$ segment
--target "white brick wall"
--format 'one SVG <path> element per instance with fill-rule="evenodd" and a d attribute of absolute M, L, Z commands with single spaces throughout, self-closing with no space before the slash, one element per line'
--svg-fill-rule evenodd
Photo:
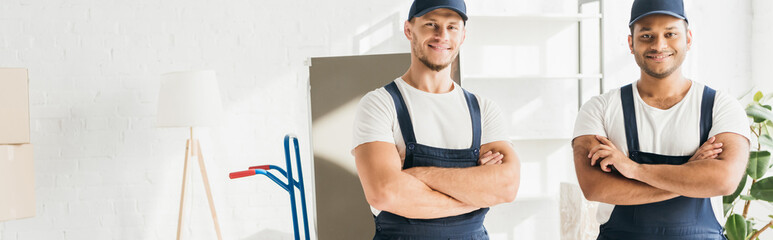
<path fill-rule="evenodd" d="M 264 178 L 228 180 L 226 173 L 258 164 L 284 165 L 281 139 L 285 133 L 298 133 L 305 158 L 308 162 L 308 112 L 305 88 L 308 74 L 305 61 L 308 57 L 359 54 L 354 38 L 374 25 L 399 14 L 399 22 L 405 15 L 411 0 L 389 1 L 365 0 L 325 1 L 301 0 L 277 1 L 250 1 L 172 0 L 168 1 L 0 0 L 0 66 L 30 68 L 32 141 L 35 145 L 37 212 L 36 218 L 0 223 L 0 240 L 53 239 L 172 239 L 175 234 L 186 129 L 162 129 L 154 127 L 159 75 L 171 71 L 195 69 L 213 69 L 217 71 L 225 113 L 221 126 L 196 130 L 196 135 L 201 139 L 224 239 L 289 239 L 292 230 L 286 193 Z M 730 76 L 749 86 L 750 48 L 735 38 L 749 39 L 750 29 L 723 28 L 719 30 L 696 22 L 709 20 L 724 3 L 719 0 L 690 2 L 698 8 L 688 13 L 702 32 L 695 34 L 706 59 L 690 66 L 702 76 L 712 76 L 719 70 L 704 62 L 724 61 L 709 56 L 719 51 L 737 63 L 720 76 Z M 629 63 L 624 66 L 607 66 L 609 78 L 630 80 L 633 61 L 620 41 L 628 29 L 616 26 L 627 21 L 630 1 L 607 1 L 608 42 L 607 61 Z M 196 162 L 191 160 L 186 235 L 190 239 L 215 239 Z M 528 4 L 532 1 L 469 1 L 470 10 L 492 13 L 566 10 L 570 5 Z M 367 53 L 409 51 L 400 32 Z M 741 19 L 733 24 L 745 26 L 750 5 L 745 1 L 725 12 L 722 19 Z M 734 47 L 730 53 L 725 52 L 730 42 Z M 306 164 L 306 177 L 312 174 Z"/>
<path fill-rule="evenodd" d="M 361 28 L 392 14 L 404 14 L 410 1 L 339 1 L 335 3 L 304 0 L 282 1 L 94 1 L 45 1 L 1 0 L 0 8 L 0 66 L 30 68 L 32 141 L 35 145 L 37 212 L 36 218 L 0 223 L 0 239 L 171 239 L 175 235 L 186 129 L 163 129 L 154 127 L 160 74 L 177 70 L 212 69 L 217 71 L 226 115 L 219 126 L 195 131 L 201 139 L 224 239 L 289 238 L 292 232 L 287 194 L 263 177 L 228 181 L 226 173 L 259 164 L 284 165 L 282 138 L 286 133 L 297 133 L 301 138 L 301 146 L 308 162 L 308 113 L 305 88 L 308 74 L 305 62 L 308 57 L 353 54 L 352 40 Z M 214 233 L 198 168 L 192 158 L 190 172 L 186 235 L 191 239 L 214 239 Z M 408 49 L 392 48 L 385 51 L 400 52 Z M 307 164 L 306 175 L 312 174 Z"/>

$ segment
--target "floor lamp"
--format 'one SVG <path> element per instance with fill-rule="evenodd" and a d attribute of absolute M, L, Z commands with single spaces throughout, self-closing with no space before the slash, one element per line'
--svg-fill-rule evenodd
<path fill-rule="evenodd" d="M 222 240 L 221 233 L 208 178 L 199 142 L 193 136 L 193 127 L 214 125 L 222 114 L 222 108 L 217 81 L 214 71 L 187 71 L 167 73 L 161 76 L 161 85 L 159 93 L 157 123 L 158 127 L 186 127 L 190 129 L 190 139 L 187 140 L 184 164 L 177 232 L 177 239 L 179 240 L 181 236 L 183 209 L 184 204 L 188 164 L 188 158 L 197 157 L 200 170 L 217 236 L 219 240 Z"/>

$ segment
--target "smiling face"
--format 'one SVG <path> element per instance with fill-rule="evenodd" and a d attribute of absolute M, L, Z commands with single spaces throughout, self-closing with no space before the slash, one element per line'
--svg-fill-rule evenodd
<path fill-rule="evenodd" d="M 640 19 L 634 23 L 631 34 L 628 38 L 629 46 L 634 56 L 637 63 L 643 72 L 652 77 L 659 79 L 666 78 L 676 71 L 679 70 L 691 45 L 692 36 L 684 20 L 669 15 L 657 14 L 653 14 Z"/>
<path fill-rule="evenodd" d="M 438 72 L 448 67 L 458 55 L 460 46 L 464 40 L 466 31 L 463 20 L 459 14 L 450 9 L 440 8 L 406 22 L 404 29 L 406 37 L 410 40 L 411 44 L 412 55 L 430 69 Z"/>

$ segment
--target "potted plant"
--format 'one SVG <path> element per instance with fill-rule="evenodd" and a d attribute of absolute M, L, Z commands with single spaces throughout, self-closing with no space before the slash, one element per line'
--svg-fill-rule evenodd
<path fill-rule="evenodd" d="M 750 124 L 753 139 L 750 154 L 746 172 L 734 194 L 723 197 L 724 211 L 727 218 L 725 225 L 726 235 L 729 240 L 757 240 L 762 232 L 773 226 L 773 214 L 764 219 L 756 219 L 748 215 L 751 202 L 759 201 L 773 202 L 773 177 L 763 178 L 771 167 L 771 154 L 768 150 L 773 149 L 773 113 L 769 100 L 773 99 L 773 93 L 763 95 L 761 91 L 753 95 L 753 100 L 746 108 L 747 115 L 753 120 Z M 743 201 L 743 210 L 741 214 L 734 212 L 736 204 Z M 751 184 L 747 187 L 749 180 Z"/>

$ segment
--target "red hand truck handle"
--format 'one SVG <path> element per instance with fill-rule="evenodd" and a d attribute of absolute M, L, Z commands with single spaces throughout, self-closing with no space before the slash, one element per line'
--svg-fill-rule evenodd
<path fill-rule="evenodd" d="M 250 170 L 261 169 L 265 170 L 269 170 L 270 169 L 270 165 L 258 165 L 260 166 L 255 166 L 249 167 Z"/>
<path fill-rule="evenodd" d="M 229 174 L 230 179 L 232 179 L 256 175 L 255 170 L 244 170 L 246 171 L 233 172 Z"/>

